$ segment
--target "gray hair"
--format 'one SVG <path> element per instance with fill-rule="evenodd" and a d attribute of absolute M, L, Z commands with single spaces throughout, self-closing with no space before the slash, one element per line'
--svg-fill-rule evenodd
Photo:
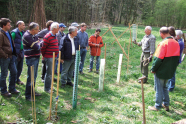
<path fill-rule="evenodd" d="M 39 26 L 39 24 L 34 22 L 31 22 L 29 25 L 29 30 L 33 30 L 34 29 L 38 26 Z"/>
<path fill-rule="evenodd" d="M 151 26 L 147 26 L 144 28 L 152 31 L 152 27 Z"/>
<path fill-rule="evenodd" d="M 19 25 L 20 24 L 25 23 L 22 21 L 18 21 L 16 24 L 17 28 Z"/>
<path fill-rule="evenodd" d="M 51 25 L 50 29 L 51 31 L 55 29 L 58 29 L 56 28 L 60 25 L 59 24 L 58 22 L 53 22 Z"/>
<path fill-rule="evenodd" d="M 78 30 L 76 27 L 72 26 L 71 25 L 68 29 L 69 33 L 70 34 L 76 30 Z"/>
<path fill-rule="evenodd" d="M 184 33 L 180 30 L 175 30 L 176 36 L 180 36 L 178 37 L 181 38 L 183 34 Z"/>

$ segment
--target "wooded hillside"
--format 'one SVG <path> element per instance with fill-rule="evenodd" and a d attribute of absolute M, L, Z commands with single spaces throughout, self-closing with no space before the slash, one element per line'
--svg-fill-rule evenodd
<path fill-rule="evenodd" d="M 73 22 L 84 22 L 88 24 L 96 22 L 101 22 L 113 24 L 121 24 L 128 25 L 128 23 L 137 23 L 145 25 L 160 26 L 169 26 L 171 25 L 177 28 L 185 28 L 186 26 L 184 23 L 186 20 L 185 14 L 186 12 L 186 2 L 183 0 L 39 0 L 43 2 L 44 9 L 46 16 L 46 20 L 52 20 L 65 23 L 65 24 Z M 28 23 L 32 20 L 31 18 L 32 16 L 35 4 L 34 5 L 35 0 L 0 0 L 0 18 L 7 17 L 11 19 L 15 24 L 18 20 L 22 20 Z M 37 10 L 38 16 L 41 10 Z M 42 8 L 41 2 L 38 6 Z"/>

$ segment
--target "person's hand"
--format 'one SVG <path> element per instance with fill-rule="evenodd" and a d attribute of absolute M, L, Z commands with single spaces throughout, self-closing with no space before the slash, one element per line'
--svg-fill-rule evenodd
<path fill-rule="evenodd" d="M 136 40 L 135 40 L 131 42 L 135 43 L 133 44 L 137 44 Z"/>
<path fill-rule="evenodd" d="M 155 72 L 152 71 L 150 72 L 155 74 Z"/>
<path fill-rule="evenodd" d="M 148 59 L 149 63 L 150 62 L 152 61 L 152 57 L 151 55 Z"/>
<path fill-rule="evenodd" d="M 63 65 L 64 61 L 64 60 L 60 60 L 60 61 Z"/>
<path fill-rule="evenodd" d="M 97 47 L 99 47 L 99 44 L 96 44 Z"/>

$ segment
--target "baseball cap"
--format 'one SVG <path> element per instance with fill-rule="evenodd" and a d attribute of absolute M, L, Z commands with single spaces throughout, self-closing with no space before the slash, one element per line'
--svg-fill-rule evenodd
<path fill-rule="evenodd" d="M 78 23 L 74 22 L 70 25 L 73 26 L 78 27 L 79 26 Z"/>
<path fill-rule="evenodd" d="M 65 29 L 66 25 L 62 23 L 61 23 L 60 22 L 59 27 L 64 27 Z"/>

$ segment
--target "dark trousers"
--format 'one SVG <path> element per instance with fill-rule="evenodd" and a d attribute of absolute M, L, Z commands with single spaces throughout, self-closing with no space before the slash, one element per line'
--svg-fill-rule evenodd
<path fill-rule="evenodd" d="M 42 62 L 43 63 L 42 66 L 42 72 L 41 79 L 44 80 L 46 72 L 46 63 L 43 59 Z"/>

